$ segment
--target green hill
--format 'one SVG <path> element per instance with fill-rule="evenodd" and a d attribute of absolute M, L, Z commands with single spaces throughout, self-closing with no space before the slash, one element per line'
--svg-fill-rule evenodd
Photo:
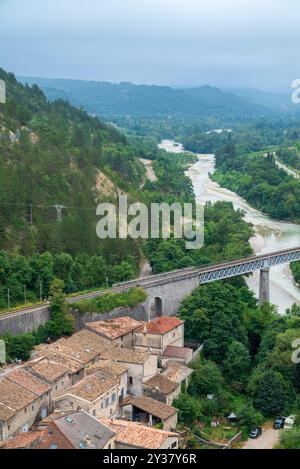
<path fill-rule="evenodd" d="M 6 82 L 7 96 L 7 103 L 0 106 L 0 248 L 27 255 L 43 251 L 76 253 L 83 252 L 91 254 L 108 250 L 125 257 L 128 250 L 120 243 L 116 246 L 106 247 L 96 236 L 96 206 L 99 201 L 114 199 L 118 189 L 132 195 L 140 186 L 144 169 L 137 157 L 135 150 L 129 146 L 125 138 L 114 128 L 61 100 L 50 103 L 37 85 L 30 86 L 19 84 L 13 74 L 9 74 L 0 68 L 0 78 Z M 59 220 L 56 204 L 63 206 L 61 220 Z"/>
<path fill-rule="evenodd" d="M 239 117 L 269 115 L 271 112 L 267 107 L 253 103 L 245 99 L 209 86 L 205 86 L 189 89 L 176 89 L 165 86 L 136 85 L 129 83 L 113 83 L 97 81 L 90 81 L 63 79 L 51 79 L 32 77 L 19 77 L 23 82 L 31 84 L 36 83 L 43 89 L 50 100 L 62 96 L 67 97 L 70 102 L 74 104 L 80 103 L 88 112 L 99 116 L 118 115 L 135 115 L 156 117 L 177 116 L 215 116 L 230 119 Z"/>

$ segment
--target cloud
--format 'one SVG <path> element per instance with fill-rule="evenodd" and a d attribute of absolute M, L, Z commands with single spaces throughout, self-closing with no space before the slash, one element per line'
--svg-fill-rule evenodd
<path fill-rule="evenodd" d="M 19 74 L 87 78 L 103 80 L 156 83 L 193 84 L 211 83 L 220 86 L 233 86 L 288 87 L 292 79 L 300 75 L 300 66 L 297 59 L 300 30 L 298 26 L 298 0 L 290 0 L 210 0 L 84 0 L 53 0 L 47 3 L 36 0 L 19 1 L 15 0 L 1 0 L 0 5 L 0 54 L 2 66 Z"/>

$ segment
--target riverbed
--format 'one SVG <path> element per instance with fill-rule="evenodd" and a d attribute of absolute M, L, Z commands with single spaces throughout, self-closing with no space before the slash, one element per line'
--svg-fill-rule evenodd
<path fill-rule="evenodd" d="M 245 213 L 244 219 L 253 225 L 255 231 L 255 235 L 250 241 L 255 254 L 261 254 L 299 246 L 300 242 L 300 225 L 276 221 L 271 219 L 257 210 L 253 208 L 242 198 L 236 194 L 222 187 L 218 184 L 211 180 L 210 176 L 215 170 L 215 159 L 214 155 L 198 155 L 198 160 L 186 173 L 192 181 L 196 198 L 201 203 L 221 201 L 220 200 L 232 202 L 235 209 L 242 209 Z M 270 272 L 270 301 L 277 306 L 279 312 L 283 314 L 294 302 L 300 304 L 300 290 L 294 282 L 289 265 L 281 265 L 272 268 Z M 173 153 L 183 152 L 184 148 L 181 144 L 168 140 L 163 140 L 159 147 Z M 248 285 L 254 292 L 258 297 L 259 279 L 259 273 L 256 273 L 247 279 Z"/>

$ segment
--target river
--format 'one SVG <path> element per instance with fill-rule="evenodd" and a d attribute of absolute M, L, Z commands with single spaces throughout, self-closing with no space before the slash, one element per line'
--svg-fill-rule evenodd
<path fill-rule="evenodd" d="M 236 194 L 222 187 L 218 184 L 210 179 L 210 175 L 215 171 L 215 159 L 214 155 L 198 155 L 198 162 L 193 165 L 186 173 L 192 181 L 196 198 L 202 203 L 220 201 L 220 200 L 232 202 L 236 209 L 242 209 L 245 213 L 245 220 L 253 224 L 255 232 L 255 236 L 250 241 L 255 254 L 266 253 L 292 247 L 298 247 L 300 243 L 300 225 L 289 223 L 275 221 L 250 206 L 246 201 Z M 283 314 L 294 302 L 300 304 L 300 290 L 295 284 L 290 269 L 289 265 L 281 265 L 272 268 L 270 272 L 270 301 L 278 307 L 278 311 Z M 170 140 L 163 140 L 159 147 L 170 152 L 184 152 L 183 146 Z M 256 273 L 247 279 L 247 283 L 258 297 L 259 277 L 259 273 Z"/>

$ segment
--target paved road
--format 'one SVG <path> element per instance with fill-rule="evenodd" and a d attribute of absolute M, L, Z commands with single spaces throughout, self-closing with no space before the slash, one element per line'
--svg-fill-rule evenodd
<path fill-rule="evenodd" d="M 263 435 L 259 438 L 255 440 L 250 439 L 244 444 L 243 449 L 273 449 L 275 445 L 279 442 L 280 432 L 280 431 L 272 429 L 266 429 L 268 430 L 263 430 Z"/>

